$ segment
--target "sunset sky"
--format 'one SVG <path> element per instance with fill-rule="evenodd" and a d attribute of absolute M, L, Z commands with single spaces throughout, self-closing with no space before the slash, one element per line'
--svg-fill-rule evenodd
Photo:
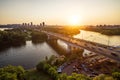
<path fill-rule="evenodd" d="M 72 23 L 69 21 L 75 22 L 73 21 L 78 20 L 77 25 L 88 25 L 105 24 L 120 24 L 120 0 L 0 0 L 0 24 L 12 24 L 27 22 L 25 23 L 32 22 L 36 24 L 38 24 L 43 21 L 44 21 L 48 24 L 59 25 L 69 25 Z M 74 19 L 72 18 L 75 18 L 75 20 Z"/>

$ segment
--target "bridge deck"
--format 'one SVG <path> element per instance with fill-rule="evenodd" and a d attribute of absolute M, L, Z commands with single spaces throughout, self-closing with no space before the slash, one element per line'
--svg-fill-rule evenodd
<path fill-rule="evenodd" d="M 88 41 L 80 39 L 78 39 L 71 37 L 56 33 L 44 31 L 41 31 L 47 34 L 48 35 L 53 36 L 59 39 L 63 40 L 72 45 L 75 45 L 76 47 L 80 47 L 88 50 L 96 53 L 101 54 L 110 58 L 117 61 L 118 62 L 120 62 L 120 53 L 113 50 L 107 48 L 108 46 L 101 44 Z"/>

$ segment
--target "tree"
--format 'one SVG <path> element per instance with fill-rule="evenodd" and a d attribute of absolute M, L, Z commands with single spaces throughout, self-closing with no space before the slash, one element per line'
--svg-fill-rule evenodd
<path fill-rule="evenodd" d="M 120 80 L 120 73 L 119 72 L 116 72 L 112 73 L 113 78 L 117 79 L 115 80 Z"/>
<path fill-rule="evenodd" d="M 15 73 L 13 74 L 6 72 L 0 75 L 0 80 L 18 80 L 16 74 Z"/>
<path fill-rule="evenodd" d="M 24 71 L 23 67 L 19 66 L 15 67 L 17 66 L 12 66 L 11 65 L 1 68 L 0 69 L 0 80 L 24 80 L 24 79 L 25 69 Z"/>
<path fill-rule="evenodd" d="M 105 77 L 105 80 L 116 80 L 112 77 Z"/>
<path fill-rule="evenodd" d="M 41 63 L 40 61 L 40 63 L 36 65 L 36 69 L 39 71 L 41 71 L 42 70 L 43 72 L 43 67 L 45 63 L 43 60 Z"/>
<path fill-rule="evenodd" d="M 32 37 L 31 38 L 33 43 L 40 43 L 45 41 L 46 39 L 47 41 L 47 35 L 45 33 L 39 32 L 34 32 L 34 30 L 31 34 Z"/>
<path fill-rule="evenodd" d="M 82 74 L 73 73 L 72 75 L 73 79 L 78 80 L 91 80 L 91 78 Z M 68 78 L 68 80 L 69 80 L 69 79 Z"/>
<path fill-rule="evenodd" d="M 52 67 L 48 64 L 46 62 L 43 66 L 43 70 L 47 72 L 48 74 L 49 68 L 50 68 Z"/>
<path fill-rule="evenodd" d="M 59 76 L 59 80 L 67 80 L 67 75 L 64 73 Z"/>
<path fill-rule="evenodd" d="M 56 70 L 54 69 L 56 68 L 50 67 L 48 71 L 48 72 L 51 76 L 52 77 L 55 79 L 56 78 L 58 74 Z"/>

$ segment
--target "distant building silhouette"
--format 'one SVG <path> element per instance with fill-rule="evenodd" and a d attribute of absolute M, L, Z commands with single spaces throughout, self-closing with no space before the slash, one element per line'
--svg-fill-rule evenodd
<path fill-rule="evenodd" d="M 42 22 L 42 26 L 44 27 L 45 26 L 45 22 Z"/>
<path fill-rule="evenodd" d="M 40 23 L 40 28 L 42 25 L 42 23 Z"/>
<path fill-rule="evenodd" d="M 29 26 L 29 22 L 27 25 Z"/>
<path fill-rule="evenodd" d="M 25 26 L 27 26 L 27 23 L 24 23 Z"/>
<path fill-rule="evenodd" d="M 22 23 L 22 27 L 23 26 L 26 24 Z"/>
<path fill-rule="evenodd" d="M 33 23 L 31 21 L 31 26 L 33 26 Z"/>

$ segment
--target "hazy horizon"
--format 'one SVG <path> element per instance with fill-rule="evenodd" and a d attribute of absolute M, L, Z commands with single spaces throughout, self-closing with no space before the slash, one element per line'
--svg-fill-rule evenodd
<path fill-rule="evenodd" d="M 45 21 L 47 23 L 45 24 L 54 25 L 71 25 L 77 21 L 76 25 L 89 25 L 106 24 L 112 24 L 112 25 L 116 24 L 120 24 L 120 0 L 0 0 L 0 24 L 16 24 L 21 23 L 19 24 L 26 22 L 26 23 L 33 22 L 34 24 L 38 24 L 41 22 Z M 75 17 L 75 21 L 74 19 Z"/>

